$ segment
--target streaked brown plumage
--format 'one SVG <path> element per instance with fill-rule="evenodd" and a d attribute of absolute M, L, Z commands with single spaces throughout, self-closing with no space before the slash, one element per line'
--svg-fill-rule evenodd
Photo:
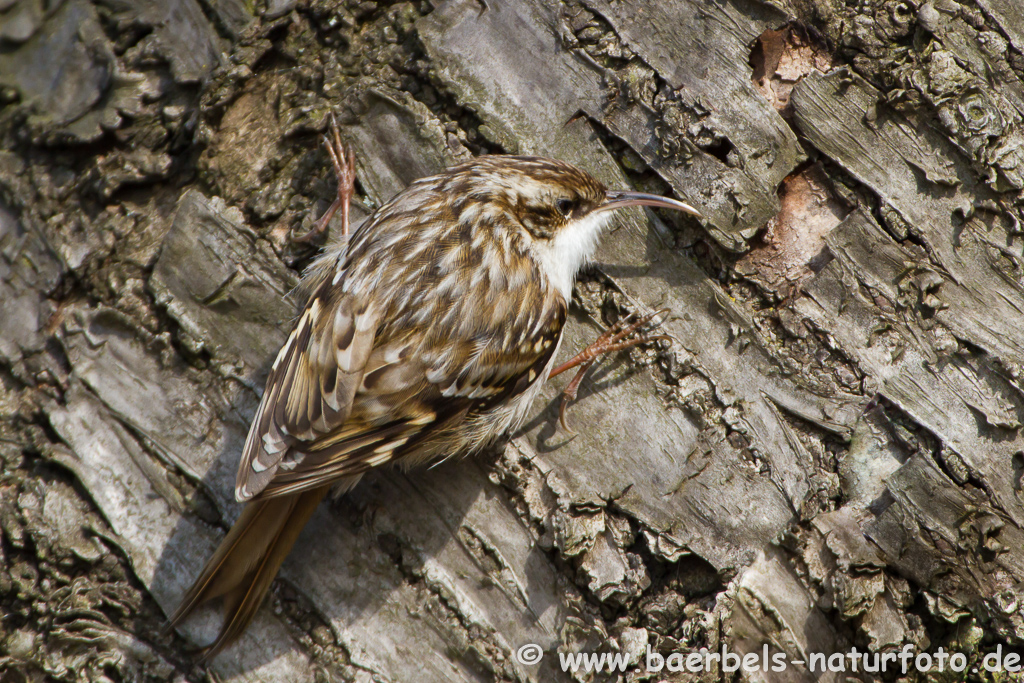
<path fill-rule="evenodd" d="M 368 469 L 393 462 L 410 466 L 474 451 L 519 425 L 550 371 L 560 343 L 573 281 L 581 264 L 591 256 L 612 209 L 640 203 L 697 212 L 681 202 L 637 193 L 609 192 L 591 175 L 561 162 L 531 157 L 483 156 L 412 184 L 335 247 L 327 249 L 307 274 L 308 300 L 304 311 L 274 363 L 239 466 L 235 496 L 247 507 L 170 619 L 176 625 L 200 603 L 223 596 L 225 619 L 220 635 L 203 656 L 211 656 L 240 636 L 253 618 L 278 569 L 317 504 L 331 487 L 350 488 Z M 336 167 L 346 159 L 342 150 L 332 150 Z"/>

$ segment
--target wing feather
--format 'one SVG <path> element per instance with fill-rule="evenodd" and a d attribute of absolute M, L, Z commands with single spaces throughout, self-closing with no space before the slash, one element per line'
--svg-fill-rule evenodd
<path fill-rule="evenodd" d="M 276 359 L 269 376 L 266 389 L 245 445 L 236 480 L 236 497 L 240 500 L 252 499 L 266 489 L 291 451 L 301 451 L 301 444 L 311 442 L 343 426 L 351 410 L 353 397 L 362 379 L 362 372 L 372 350 L 376 323 L 374 310 L 348 296 L 332 305 L 325 305 L 318 295 L 312 299 Z"/>

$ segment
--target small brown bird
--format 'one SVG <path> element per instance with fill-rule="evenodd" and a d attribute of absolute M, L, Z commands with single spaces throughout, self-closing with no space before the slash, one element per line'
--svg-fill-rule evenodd
<path fill-rule="evenodd" d="M 239 637 L 252 620 L 280 566 L 319 502 L 331 488 L 349 489 L 370 469 L 394 462 L 407 467 L 477 450 L 520 425 L 550 372 L 560 344 L 573 284 L 579 268 L 590 258 L 615 209 L 641 204 L 697 213 L 692 207 L 673 199 L 635 192 L 609 191 L 591 175 L 560 161 L 525 156 L 484 156 L 413 183 L 355 230 L 323 253 L 307 274 L 308 302 L 272 367 L 264 394 L 247 439 L 237 475 L 236 498 L 247 506 L 170 619 L 175 626 L 201 603 L 222 596 L 225 616 L 220 635 L 203 655 L 209 658 Z M 347 203 L 352 191 L 352 159 L 344 153 L 336 130 L 328 145 L 339 180 L 339 197 L 320 225 L 341 207 L 347 234 Z M 592 347 L 580 356 L 585 368 L 597 353 L 622 347 L 621 336 L 603 335 L 602 348 Z"/>

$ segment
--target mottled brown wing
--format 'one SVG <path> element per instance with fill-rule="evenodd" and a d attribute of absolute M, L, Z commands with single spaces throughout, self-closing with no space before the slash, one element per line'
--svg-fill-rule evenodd
<path fill-rule="evenodd" d="M 398 339 L 373 338 L 373 329 L 360 329 L 360 313 L 339 316 L 339 322 L 356 326 L 352 333 L 342 323 L 318 328 L 315 314 L 304 315 L 275 363 L 259 413 L 251 431 L 239 474 L 237 494 L 240 499 L 281 495 L 321 486 L 417 452 L 476 447 L 484 443 L 461 443 L 453 436 L 467 419 L 486 412 L 525 391 L 542 374 L 555 350 L 565 317 L 565 306 L 552 306 L 540 322 L 537 314 L 496 321 L 470 338 L 451 337 L 438 341 L 435 328 L 412 329 Z M 351 349 L 346 365 L 332 366 L 326 338 L 339 349 Z M 296 375 L 316 368 L 318 373 L 337 374 L 336 387 L 321 374 Z M 529 343 L 508 344 L 509 339 L 529 338 Z"/>
<path fill-rule="evenodd" d="M 236 480 L 236 498 L 241 501 L 250 499 L 264 490 L 273 479 L 288 454 L 299 444 L 314 440 L 341 427 L 347 419 L 367 361 L 372 353 L 378 314 L 375 309 L 351 296 L 344 297 L 329 306 L 323 296 L 313 298 L 277 356 L 269 375 L 265 392 L 246 441 Z"/>

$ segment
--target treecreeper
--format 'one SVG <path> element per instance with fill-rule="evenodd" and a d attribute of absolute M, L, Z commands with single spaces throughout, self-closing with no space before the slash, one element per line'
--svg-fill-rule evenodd
<path fill-rule="evenodd" d="M 322 231 L 338 208 L 342 211 L 342 237 L 324 250 L 305 275 L 306 306 L 274 362 L 240 460 L 235 493 L 245 508 L 169 620 L 173 628 L 203 602 L 220 597 L 225 616 L 218 638 L 203 651 L 205 660 L 237 639 L 253 619 L 281 565 L 317 505 L 330 489 L 347 490 L 370 469 L 394 463 L 406 468 L 477 451 L 520 425 L 553 369 L 576 276 L 595 248 L 615 209 L 642 204 L 698 214 L 692 207 L 674 199 L 636 192 L 609 190 L 591 175 L 564 162 L 529 156 L 483 156 L 414 182 L 348 235 L 348 203 L 353 191 L 354 167 L 332 120 L 332 138 L 325 138 L 338 178 L 338 198 L 313 230 Z M 585 370 L 597 355 L 637 343 L 636 339 L 623 340 L 648 318 L 610 330 L 557 372 L 578 364 Z"/>

